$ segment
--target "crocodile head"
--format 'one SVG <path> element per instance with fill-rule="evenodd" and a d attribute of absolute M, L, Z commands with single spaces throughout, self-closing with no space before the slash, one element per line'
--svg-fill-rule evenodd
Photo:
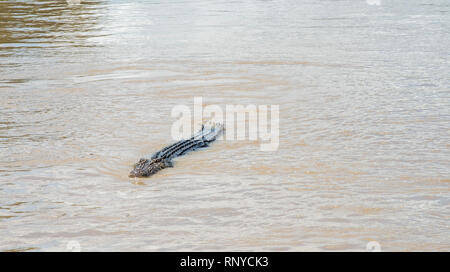
<path fill-rule="evenodd" d="M 141 158 L 134 166 L 133 170 L 130 172 L 129 176 L 130 178 L 137 177 L 148 177 L 163 169 L 167 167 L 170 167 L 171 165 L 168 161 L 161 159 L 149 159 Z"/>

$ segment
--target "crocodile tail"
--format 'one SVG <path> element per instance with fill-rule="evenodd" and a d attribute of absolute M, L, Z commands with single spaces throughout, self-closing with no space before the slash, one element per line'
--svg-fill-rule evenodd
<path fill-rule="evenodd" d="M 215 140 L 218 135 L 222 132 L 223 128 L 222 124 L 215 124 L 206 127 L 203 123 L 201 130 L 194 135 L 189 139 L 179 141 L 159 151 L 152 156 L 152 159 L 161 158 L 170 159 L 182 155 L 191 150 L 207 146 L 207 143 Z"/>
<path fill-rule="evenodd" d="M 192 138 L 181 140 L 173 144 L 166 147 L 155 153 L 151 156 L 151 159 L 155 159 L 165 157 L 165 154 L 170 152 L 191 141 L 200 136 L 203 134 L 204 126 L 203 124 L 201 130 L 191 137 Z"/>

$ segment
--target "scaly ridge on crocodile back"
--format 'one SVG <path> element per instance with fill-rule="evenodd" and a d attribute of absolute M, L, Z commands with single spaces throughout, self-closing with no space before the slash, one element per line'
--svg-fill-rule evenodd
<path fill-rule="evenodd" d="M 134 166 L 133 170 L 130 172 L 129 177 L 148 177 L 156 173 L 165 168 L 173 167 L 172 159 L 185 154 L 190 151 L 200 148 L 207 147 L 209 143 L 214 141 L 223 131 L 223 125 L 215 123 L 207 126 L 203 125 L 201 130 L 189 139 L 185 140 L 181 140 L 160 150 L 152 155 L 151 158 L 141 158 Z"/>

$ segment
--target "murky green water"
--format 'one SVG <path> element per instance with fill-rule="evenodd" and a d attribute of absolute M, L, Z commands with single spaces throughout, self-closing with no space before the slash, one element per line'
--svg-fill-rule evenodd
<path fill-rule="evenodd" d="M 66 251 L 75 243 L 83 251 L 112 250 L 365 250 L 368 241 L 377 241 L 383 250 L 450 250 L 450 79 L 450 5 L 447 0 L 425 1 L 255 1 L 83 1 L 78 5 L 68 5 L 66 1 L 2 1 L 0 6 L 0 250 Z M 138 158 L 171 143 L 170 130 L 174 120 L 170 110 L 177 105 L 193 106 L 193 97 L 202 97 L 205 105 L 248 104 L 280 105 L 280 146 L 277 152 L 261 152 L 258 143 L 247 141 L 219 141 L 209 148 L 175 160 L 176 167 L 144 180 L 128 179 L 127 174 Z"/>

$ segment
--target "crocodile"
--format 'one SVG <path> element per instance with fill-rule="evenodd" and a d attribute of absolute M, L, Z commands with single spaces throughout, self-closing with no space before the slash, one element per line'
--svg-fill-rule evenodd
<path fill-rule="evenodd" d="M 181 140 L 166 147 L 155 153 L 149 158 L 142 158 L 134 165 L 133 169 L 129 174 L 129 178 L 138 177 L 148 177 L 153 175 L 163 169 L 173 167 L 173 163 L 172 160 L 176 157 L 186 154 L 187 152 L 206 147 L 220 135 L 224 129 L 222 124 L 215 124 L 205 126 L 203 123 L 201 130 L 188 139 Z"/>

